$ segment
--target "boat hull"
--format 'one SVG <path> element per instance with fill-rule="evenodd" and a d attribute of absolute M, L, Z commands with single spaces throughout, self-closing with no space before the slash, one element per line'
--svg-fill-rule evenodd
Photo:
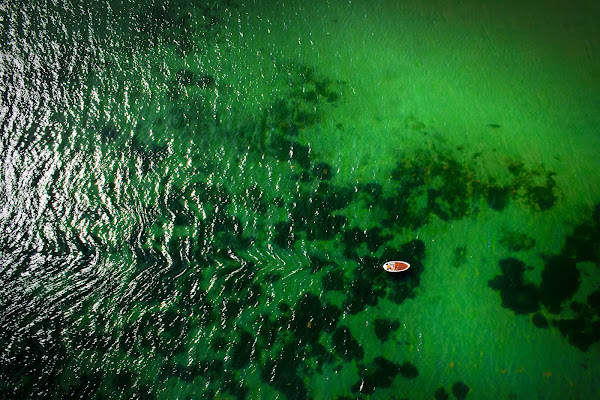
<path fill-rule="evenodd" d="M 383 269 L 387 271 L 388 272 L 394 273 L 401 272 L 408 270 L 410 268 L 410 264 L 408 262 L 402 261 L 388 261 L 383 265 Z"/>

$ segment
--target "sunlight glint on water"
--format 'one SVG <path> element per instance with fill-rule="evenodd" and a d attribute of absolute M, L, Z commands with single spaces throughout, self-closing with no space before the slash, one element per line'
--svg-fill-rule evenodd
<path fill-rule="evenodd" d="M 392 398 L 490 398 L 584 398 L 598 392 L 598 279 L 600 223 L 597 147 L 597 44 L 596 8 L 559 15 L 545 6 L 504 8 L 492 3 L 430 7 L 417 2 L 277 2 L 249 1 L 197 4 L 175 0 L 170 2 L 21 4 L 10 0 L 0 7 L 0 116 L 2 165 L 0 191 L 0 392 L 2 398 Z M 379 267 L 386 260 L 407 260 L 412 266 L 405 274 L 388 275 Z M 557 37 L 555 29 L 568 31 L 577 45 Z"/>

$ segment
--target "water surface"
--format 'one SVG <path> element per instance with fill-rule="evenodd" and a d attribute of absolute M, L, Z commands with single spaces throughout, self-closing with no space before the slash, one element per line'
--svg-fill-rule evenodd
<path fill-rule="evenodd" d="M 0 391 L 2 398 L 272 398 L 291 399 L 374 398 L 591 398 L 599 392 L 600 290 L 600 192 L 597 149 L 600 144 L 600 40 L 598 7 L 582 1 L 562 10 L 559 3 L 432 2 L 258 1 L 234 2 L 49 2 L 35 6 L 7 0 L 0 8 L 1 141 L 0 228 Z M 391 258 L 411 262 L 408 273 L 389 276 L 380 267 Z"/>

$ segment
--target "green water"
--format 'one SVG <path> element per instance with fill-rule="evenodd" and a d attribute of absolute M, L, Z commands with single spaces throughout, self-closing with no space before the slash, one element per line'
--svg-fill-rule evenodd
<path fill-rule="evenodd" d="M 221 399 L 445 399 L 576 399 L 597 397 L 600 391 L 600 240 L 600 112 L 600 8 L 591 2 L 509 2 L 329 1 L 131 2 L 44 2 L 32 5 L 10 0 L 0 4 L 0 157 L 0 398 Z M 404 274 L 386 274 L 381 263 L 395 259 L 408 260 L 412 267 Z"/>

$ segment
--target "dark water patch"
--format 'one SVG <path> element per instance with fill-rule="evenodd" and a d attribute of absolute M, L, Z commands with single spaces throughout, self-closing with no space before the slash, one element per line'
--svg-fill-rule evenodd
<path fill-rule="evenodd" d="M 587 299 L 587 305 L 592 308 L 591 309 L 593 312 L 600 315 L 600 288 L 589 295 Z"/>
<path fill-rule="evenodd" d="M 286 249 L 292 247 L 296 239 L 296 237 L 293 231 L 293 225 L 291 221 L 280 221 L 275 226 L 275 231 L 273 237 L 273 242 L 281 248 Z"/>
<path fill-rule="evenodd" d="M 579 314 L 577 317 L 560 319 L 553 321 L 553 325 L 557 327 L 561 333 L 568 341 L 572 345 L 578 348 L 582 351 L 587 351 L 591 345 L 600 341 L 600 322 L 597 320 L 590 320 L 591 315 Z"/>
<path fill-rule="evenodd" d="M 347 297 L 343 304 L 345 311 L 351 314 L 356 314 L 364 310 L 368 307 L 376 305 L 380 299 L 387 295 L 388 299 L 397 304 L 401 304 L 408 298 L 414 297 L 414 289 L 420 285 L 420 276 L 424 268 L 422 261 L 425 256 L 425 247 L 423 242 L 417 239 L 404 244 L 398 248 L 384 247 L 381 257 L 365 256 L 359 256 L 355 250 L 363 242 L 350 234 L 350 238 L 346 248 L 345 255 L 353 258 L 360 266 L 354 270 L 352 278 L 346 289 Z M 390 260 L 406 260 L 411 264 L 411 268 L 402 274 L 383 273 L 381 266 L 381 259 Z M 356 230 L 351 231 L 356 234 Z"/>
<path fill-rule="evenodd" d="M 367 366 L 363 365 L 359 365 L 359 374 L 361 381 L 360 381 L 353 385 L 352 390 L 354 393 L 373 394 L 377 388 L 389 388 L 392 384 L 396 377 L 400 372 L 400 366 L 397 364 L 390 361 L 383 357 L 378 356 Z"/>
<path fill-rule="evenodd" d="M 297 230 L 306 232 L 306 236 L 308 240 L 325 240 L 334 238 L 335 235 L 340 232 L 347 222 L 347 218 L 341 215 L 333 215 L 334 212 L 342 209 L 348 206 L 351 201 L 352 197 L 347 189 L 340 189 L 325 183 L 321 183 L 313 193 L 302 193 L 298 200 L 292 207 L 292 220 Z"/>
<path fill-rule="evenodd" d="M 146 133 L 140 133 L 130 139 L 126 145 L 125 149 L 133 160 L 137 161 L 137 160 L 141 161 L 141 173 L 145 176 L 160 165 L 170 154 L 167 146 L 149 141 L 146 139 L 141 139 Z M 135 174 L 135 167 L 130 167 L 130 173 Z M 134 179 L 133 175 L 129 178 Z"/>
<path fill-rule="evenodd" d="M 94 332 L 86 332 L 79 329 L 68 320 L 55 315 L 52 319 L 39 320 L 16 333 L 8 329 L 3 329 L 0 333 L 0 339 L 2 363 L 0 367 L 0 398 L 40 398 L 50 393 L 63 397 L 68 397 L 74 394 L 93 397 L 97 396 L 104 379 L 104 374 L 99 371 L 91 373 L 84 371 L 72 377 L 70 371 L 74 359 L 70 349 L 76 346 L 81 352 L 94 351 L 106 351 L 108 347 L 98 348 L 97 341 L 91 342 L 76 341 L 73 336 L 92 337 L 98 335 Z"/>
<path fill-rule="evenodd" d="M 495 290 L 500 291 L 503 307 L 511 310 L 516 314 L 526 314 L 538 311 L 540 307 L 539 304 L 539 291 L 533 284 L 525 281 L 524 276 L 526 265 L 521 261 L 515 258 L 508 258 L 500 261 L 499 264 L 503 275 L 498 275 L 493 279 L 488 282 L 488 285 Z"/>
<path fill-rule="evenodd" d="M 328 180 L 332 179 L 335 173 L 332 169 L 332 168 L 329 164 L 322 162 L 315 165 L 312 170 L 312 175 L 316 178 L 322 180 Z"/>
<path fill-rule="evenodd" d="M 412 379 L 416 378 L 419 374 L 417 369 L 412 363 L 408 362 L 404 362 L 399 368 L 399 372 L 403 377 L 408 379 Z"/>
<path fill-rule="evenodd" d="M 335 266 L 334 262 L 333 262 L 328 259 L 315 254 L 310 254 L 309 257 L 309 265 L 311 272 L 316 273 L 327 267 L 335 267 Z"/>
<path fill-rule="evenodd" d="M 499 243 L 506 247 L 509 250 L 514 252 L 521 251 L 527 251 L 532 249 L 536 245 L 536 240 L 523 233 L 515 231 L 504 231 L 499 241 Z"/>
<path fill-rule="evenodd" d="M 184 101 L 178 98 L 183 96 L 183 88 L 179 86 L 174 86 L 171 91 L 171 95 L 173 98 L 173 104 L 169 109 L 170 113 L 165 121 L 167 128 L 173 129 L 179 131 L 182 137 L 197 138 L 201 141 L 215 140 L 214 137 L 219 120 L 215 115 L 211 102 L 212 96 L 201 96 L 195 93 L 186 97 Z M 221 131 L 222 136 L 226 136 L 228 132 Z M 194 132 L 201 132 L 200 134 Z"/>
<path fill-rule="evenodd" d="M 574 232 L 567 237 L 562 252 L 562 254 L 574 259 L 577 262 L 582 262 L 589 261 L 600 265 L 600 247 L 598 244 L 600 241 L 600 203 L 595 205 L 591 215 L 583 222 L 574 228 Z"/>
<path fill-rule="evenodd" d="M 497 186 L 493 185 L 488 188 L 487 193 L 487 202 L 490 207 L 495 210 L 500 211 L 504 209 L 508 204 L 511 197 L 511 188 L 506 186 Z"/>
<path fill-rule="evenodd" d="M 264 277 L 264 282 L 268 284 L 273 284 L 279 281 L 283 278 L 283 275 L 281 273 L 277 273 L 269 272 Z"/>
<path fill-rule="evenodd" d="M 194 315 L 198 316 L 195 322 L 199 328 L 204 328 L 213 323 L 218 319 L 213 305 L 206 293 L 199 287 L 200 283 L 194 280 L 189 280 L 188 283 L 190 289 L 185 291 L 182 290 L 183 296 L 181 296 L 180 304 L 182 309 L 193 311 Z"/>
<path fill-rule="evenodd" d="M 317 125 L 322 122 L 324 115 L 323 104 L 332 104 L 338 102 L 345 83 L 331 80 L 321 77 L 316 71 L 301 64 L 291 64 L 288 71 L 290 91 L 272 104 L 267 110 L 262 119 L 263 132 L 274 130 L 288 136 L 297 136 L 300 131 Z"/>
<path fill-rule="evenodd" d="M 186 383 L 193 383 L 196 378 L 201 375 L 202 370 L 200 364 L 185 365 L 173 364 L 164 364 L 161 368 L 159 375 L 162 380 L 166 380 L 170 378 L 176 378 Z"/>
<path fill-rule="evenodd" d="M 460 381 L 453 383 L 452 390 L 452 392 L 456 398 L 456 399 L 460 400 L 464 400 L 467 396 L 470 391 L 470 389 L 464 382 Z"/>
<path fill-rule="evenodd" d="M 211 349 L 216 352 L 219 352 L 227 348 L 227 347 L 229 343 L 227 339 L 223 336 L 219 335 L 214 337 L 211 343 Z"/>
<path fill-rule="evenodd" d="M 334 269 L 330 271 L 322 277 L 322 283 L 324 290 L 329 291 L 342 291 L 346 285 L 346 281 L 343 270 L 338 268 L 339 269 Z"/>
<path fill-rule="evenodd" d="M 285 136 L 274 133 L 271 137 L 268 148 L 265 150 L 273 157 L 281 161 L 289 161 L 297 169 L 295 170 L 302 169 L 308 170 L 310 168 L 311 162 L 310 148 L 307 146 L 293 140 L 289 140 Z"/>
<path fill-rule="evenodd" d="M 224 392 L 236 399 L 241 400 L 247 399 L 248 397 L 249 388 L 242 382 L 240 380 L 236 379 L 232 376 L 227 376 L 227 377 L 223 385 Z"/>
<path fill-rule="evenodd" d="M 444 221 L 461 219 L 479 212 L 479 203 L 483 197 L 491 208 L 497 210 L 503 210 L 513 198 L 521 206 L 531 209 L 541 211 L 551 208 L 558 198 L 558 190 L 553 177 L 554 173 L 541 167 L 529 169 L 520 161 L 507 161 L 506 167 L 512 173 L 508 183 L 501 184 L 486 176 L 477 176 L 475 163 L 471 160 L 460 161 L 450 149 L 443 149 L 433 146 L 432 150 L 425 150 L 418 154 L 404 157 L 391 172 L 392 188 L 392 195 L 386 195 L 380 202 L 388 215 L 384 222 L 389 225 L 416 229 L 425 224 L 433 214 Z M 422 207 L 423 201 L 427 204 L 426 208 Z"/>
<path fill-rule="evenodd" d="M 555 173 L 551 171 L 547 171 L 542 167 L 527 169 L 522 161 L 512 160 L 507 162 L 507 170 L 511 173 L 512 177 L 510 185 L 512 196 L 525 206 L 534 210 L 548 210 L 553 206 L 558 198 L 557 193 L 556 183 L 553 177 Z"/>
<path fill-rule="evenodd" d="M 347 83 L 340 81 L 335 81 L 321 76 L 313 69 L 301 64 L 293 65 L 293 69 L 296 73 L 295 82 L 301 88 L 294 92 L 298 98 L 303 100 L 310 104 L 316 105 L 323 102 L 330 103 L 336 103 L 341 97 L 342 87 Z"/>
<path fill-rule="evenodd" d="M 503 273 L 489 282 L 489 286 L 500 291 L 503 306 L 512 310 L 516 313 L 534 313 L 531 317 L 532 324 L 541 329 L 548 329 L 549 323 L 539 310 L 541 304 L 549 312 L 557 316 L 551 322 L 570 343 L 585 352 L 591 345 L 600 341 L 600 323 L 597 323 L 599 312 L 600 295 L 598 291 L 587 294 L 587 301 L 583 303 L 571 301 L 579 291 L 582 277 L 577 262 L 598 262 L 596 242 L 600 231 L 598 227 L 599 207 L 596 205 L 591 215 L 586 221 L 574 228 L 573 233 L 567 236 L 563 247 L 558 254 L 543 255 L 544 267 L 539 288 L 524 280 L 525 263 L 513 258 L 501 260 L 500 265 Z M 534 246 L 534 241 L 522 234 L 508 232 L 502 239 L 504 245 L 515 251 Z M 511 164 L 512 174 L 524 175 L 522 163 Z M 564 306 L 567 302 L 571 308 L 568 316 L 562 317 Z M 521 243 L 525 243 L 525 247 L 521 247 Z"/>
<path fill-rule="evenodd" d="M 266 212 L 269 207 L 269 203 L 266 199 L 264 189 L 257 185 L 256 183 L 245 188 L 243 195 L 246 201 L 247 206 L 248 206 L 258 213 L 262 214 Z"/>
<path fill-rule="evenodd" d="M 334 330 L 342 313 L 340 309 L 334 305 L 328 304 L 323 304 L 319 298 L 312 294 L 306 294 L 299 299 L 295 307 L 292 319 L 290 323 L 290 327 L 297 337 L 307 343 L 311 343 L 316 341 L 322 331 L 330 333 Z"/>
<path fill-rule="evenodd" d="M 560 313 L 562 303 L 573 296 L 577 290 L 580 284 L 580 274 L 574 261 L 563 255 L 547 257 L 542 275 L 542 281 L 540 287 L 540 293 L 542 302 L 550 312 L 556 314 Z"/>
<path fill-rule="evenodd" d="M 332 353 L 330 349 L 326 348 L 322 343 L 317 342 L 315 343 L 311 343 L 308 347 L 307 352 L 310 358 L 309 363 L 313 366 L 316 373 L 321 375 L 323 372 L 323 367 L 334 362 L 335 358 Z"/>
<path fill-rule="evenodd" d="M 308 390 L 305 385 L 303 380 L 297 371 L 299 362 L 299 358 L 297 354 L 297 350 L 293 344 L 286 344 L 282 350 L 275 359 L 267 361 L 261 368 L 261 377 L 262 381 L 271 385 L 277 390 L 284 394 L 288 400 L 301 399 L 306 399 L 308 396 Z"/>
<path fill-rule="evenodd" d="M 258 338 L 258 348 L 271 349 L 270 342 L 283 344 L 283 348 L 274 357 L 269 357 L 261 369 L 261 379 L 289 398 L 298 399 L 306 398 L 308 391 L 304 383 L 304 377 L 312 369 L 317 373 L 321 372 L 324 365 L 334 361 L 331 351 L 326 349 L 319 341 L 322 334 L 333 335 L 334 345 L 336 340 L 341 341 L 343 345 L 349 346 L 350 350 L 348 354 L 344 353 L 344 347 L 339 347 L 333 351 L 341 350 L 340 356 L 358 357 L 362 349 L 349 332 L 342 328 L 335 330 L 342 313 L 338 307 L 321 301 L 317 296 L 308 293 L 301 297 L 293 308 L 284 303 L 280 303 L 278 307 L 281 312 L 280 316 L 274 320 L 272 316 L 263 317 L 263 329 Z"/>
<path fill-rule="evenodd" d="M 454 249 L 453 256 L 452 265 L 456 268 L 457 268 L 465 264 L 467 260 L 467 253 L 466 246 L 458 246 Z"/>
<path fill-rule="evenodd" d="M 332 338 L 333 349 L 335 353 L 345 361 L 348 362 L 354 360 L 361 360 L 364 355 L 364 350 L 360 344 L 352 335 L 350 329 L 344 326 L 340 326 L 334 331 Z"/>
<path fill-rule="evenodd" d="M 112 377 L 112 384 L 116 387 L 122 390 L 125 389 L 131 388 L 137 376 L 133 372 L 126 370 L 122 370 L 115 373 Z"/>
<path fill-rule="evenodd" d="M 261 323 L 258 334 L 257 341 L 257 345 L 264 349 L 269 349 L 275 344 L 278 334 L 279 330 L 284 328 L 281 323 L 270 316 L 266 315 L 262 315 L 260 318 Z"/>
<path fill-rule="evenodd" d="M 554 191 L 556 183 L 552 175 L 548 175 L 546 179 L 545 185 L 537 185 L 529 187 L 527 193 L 527 199 L 530 205 L 534 206 L 541 210 L 547 210 L 551 208 L 555 203 L 557 201 L 557 197 Z"/>
<path fill-rule="evenodd" d="M 389 276 L 390 281 L 396 281 L 391 287 L 387 298 L 395 304 L 400 305 L 406 300 L 415 297 L 414 289 L 416 286 L 410 282 L 410 278 L 416 275 L 414 271 L 412 274 L 404 274 L 408 276 L 400 277 L 396 277 L 400 274 L 394 274 L 393 276 Z"/>
<path fill-rule="evenodd" d="M 421 281 L 420 277 L 424 270 L 424 266 L 423 261 L 425 257 L 425 244 L 421 240 L 416 239 L 404 244 L 399 249 L 386 248 L 383 253 L 382 258 L 388 260 L 406 260 L 411 266 L 408 270 L 402 273 L 387 273 L 385 277 L 390 288 L 388 296 L 389 300 L 399 305 L 409 298 L 414 298 L 415 289 L 420 285 Z"/>
<path fill-rule="evenodd" d="M 240 301 L 233 299 L 228 300 L 223 300 L 220 304 L 220 321 L 222 326 L 229 328 L 234 328 L 237 318 L 241 315 L 244 310 Z"/>
<path fill-rule="evenodd" d="M 175 73 L 175 79 L 176 83 L 180 86 L 184 86 L 195 85 L 196 77 L 196 76 L 192 71 L 184 69 L 180 70 Z"/>
<path fill-rule="evenodd" d="M 310 168 L 311 162 L 310 148 L 309 147 L 296 142 L 294 142 L 290 149 L 291 154 L 290 156 L 290 160 L 298 165 L 303 168 L 308 170 Z"/>
<path fill-rule="evenodd" d="M 198 362 L 199 375 L 204 379 L 209 382 L 224 381 L 224 376 L 226 373 L 225 362 L 220 359 L 206 359 Z"/>
<path fill-rule="evenodd" d="M 240 369 L 246 367 L 250 362 L 252 357 L 260 358 L 260 354 L 255 354 L 255 338 L 249 331 L 243 330 L 240 334 L 239 340 L 235 344 L 233 348 L 233 352 L 231 358 L 232 363 L 231 364 L 234 369 Z"/>
<path fill-rule="evenodd" d="M 600 289 L 587 296 L 587 303 L 571 302 L 570 305 L 571 311 L 576 315 L 573 317 L 554 320 L 553 323 L 567 339 L 569 343 L 577 347 L 583 351 L 587 351 L 590 346 L 600 340 L 600 324 L 598 321 L 598 303 L 600 300 Z"/>
<path fill-rule="evenodd" d="M 464 217 L 470 204 L 468 185 L 472 185 L 474 179 L 468 179 L 467 170 L 463 168 L 454 160 L 441 154 L 436 154 L 435 157 L 427 158 L 419 155 L 415 157 L 404 159 L 397 164 L 391 175 L 392 180 L 396 185 L 396 193 L 381 200 L 388 217 L 384 222 L 393 226 L 408 227 L 415 229 L 426 224 L 430 215 L 436 215 L 443 220 L 456 219 Z M 424 200 L 427 204 L 427 208 L 420 207 Z"/>
<path fill-rule="evenodd" d="M 426 125 L 420 120 L 415 116 L 411 114 L 405 118 L 404 125 L 407 128 L 416 131 L 422 132 L 427 135 L 427 132 L 424 132 L 426 128 Z"/>
<path fill-rule="evenodd" d="M 236 274 L 228 276 L 226 278 L 222 284 L 223 292 L 226 296 L 228 300 L 237 300 L 239 305 L 243 305 L 245 307 L 254 307 L 257 305 L 262 293 L 262 288 L 260 284 L 255 281 L 255 275 L 254 264 L 249 261 L 242 270 L 236 270 Z"/>
<path fill-rule="evenodd" d="M 383 187 L 381 184 L 374 182 L 370 182 L 370 183 L 358 185 L 358 190 L 359 194 L 362 198 L 366 200 L 367 206 L 372 206 L 376 204 L 379 200 L 381 196 L 383 191 Z"/>
<path fill-rule="evenodd" d="M 342 234 L 343 242 L 346 247 L 347 248 L 352 251 L 355 251 L 358 246 L 364 241 L 365 237 L 364 231 L 357 227 L 352 227 L 350 228 L 346 228 Z"/>
<path fill-rule="evenodd" d="M 372 267 L 362 267 L 355 270 L 353 278 L 349 285 L 346 289 L 347 295 L 346 299 L 343 304 L 344 310 L 350 314 L 354 315 L 364 310 L 369 306 L 375 306 L 381 298 L 385 297 L 387 284 L 383 275 L 380 271 Z"/>
<path fill-rule="evenodd" d="M 233 2 L 222 2 L 217 5 L 187 3 L 176 0 L 168 3 L 163 3 L 149 7 L 142 5 L 132 7 L 128 34 L 131 36 L 135 45 L 143 48 L 154 47 L 161 45 L 169 45 L 174 47 L 180 57 L 198 51 L 198 43 L 213 43 L 219 39 L 218 35 L 224 22 L 219 9 L 229 7 L 236 7 Z"/>
<path fill-rule="evenodd" d="M 381 227 L 376 227 L 364 230 L 358 228 L 353 228 L 345 229 L 343 233 L 344 244 L 348 247 L 352 248 L 356 248 L 364 243 L 370 253 L 374 253 L 378 251 L 380 247 L 386 244 L 389 240 L 393 239 L 393 235 L 389 234 L 383 234 Z"/>
<path fill-rule="evenodd" d="M 103 142 L 110 142 L 116 139 L 120 136 L 120 132 L 116 126 L 112 124 L 108 124 L 103 127 L 100 132 L 100 137 Z"/>
<path fill-rule="evenodd" d="M 536 327 L 544 329 L 549 327 L 548 321 L 547 320 L 541 313 L 537 312 L 538 313 L 533 314 L 531 320 L 531 321 Z"/>
<path fill-rule="evenodd" d="M 166 359 L 185 352 L 185 340 L 190 328 L 189 323 L 181 316 L 174 312 L 162 314 L 155 311 L 149 311 L 142 314 L 137 322 L 136 331 L 136 335 L 138 338 L 138 344 L 141 348 L 140 351 L 147 351 L 152 350 Z"/>
<path fill-rule="evenodd" d="M 449 395 L 444 387 L 440 387 L 435 391 L 434 396 L 435 400 L 447 400 L 449 399 Z"/>
<path fill-rule="evenodd" d="M 395 332 L 399 327 L 400 323 L 397 321 L 383 318 L 379 318 L 374 321 L 374 327 L 375 333 L 379 340 L 383 342 L 388 340 L 391 333 Z"/>
<path fill-rule="evenodd" d="M 308 183 L 312 181 L 313 179 L 309 172 L 305 171 L 301 171 L 298 173 L 296 172 L 291 174 L 290 177 L 291 180 L 296 181 L 303 183 Z"/>

